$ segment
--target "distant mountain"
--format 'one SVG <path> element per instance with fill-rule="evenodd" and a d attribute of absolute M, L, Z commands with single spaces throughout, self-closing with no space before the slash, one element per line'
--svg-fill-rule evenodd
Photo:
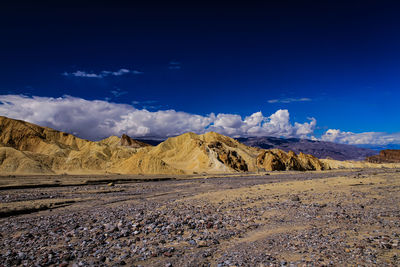
<path fill-rule="evenodd" d="M 280 149 L 287 152 L 291 150 L 296 153 L 301 153 L 310 154 L 318 158 L 329 158 L 337 160 L 364 160 L 368 157 L 378 154 L 378 152 L 371 149 L 357 147 L 355 146 L 322 141 L 317 141 L 305 139 L 291 138 L 286 139 L 273 137 L 250 137 L 248 138 L 237 138 L 238 141 L 246 145 L 266 149 Z"/>

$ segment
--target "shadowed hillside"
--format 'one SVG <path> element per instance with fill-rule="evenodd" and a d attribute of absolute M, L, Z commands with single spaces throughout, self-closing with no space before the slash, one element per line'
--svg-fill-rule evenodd
<path fill-rule="evenodd" d="M 365 160 L 365 158 L 377 154 L 377 152 L 371 149 L 361 148 L 355 146 L 322 141 L 317 141 L 305 139 L 292 138 L 284 139 L 286 138 L 266 137 L 251 137 L 247 138 L 238 138 L 237 140 L 247 145 L 267 149 L 280 149 L 287 152 L 292 151 L 296 153 L 301 153 L 310 154 L 318 158 L 330 158 L 336 160 Z"/>

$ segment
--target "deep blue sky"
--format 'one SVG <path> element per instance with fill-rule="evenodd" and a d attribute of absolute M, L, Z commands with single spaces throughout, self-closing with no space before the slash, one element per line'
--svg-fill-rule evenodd
<path fill-rule="evenodd" d="M 280 1 L 255 4 L 245 2 L 235 5 L 195 4 L 176 4 L 141 1 L 133 4 L 51 4 L 0 4 L 0 94 L 20 94 L 58 97 L 66 94 L 87 99 L 107 99 L 119 103 L 141 102 L 137 107 L 147 106 L 149 110 L 170 109 L 205 115 L 209 113 L 233 113 L 245 116 L 261 110 L 266 116 L 280 109 L 289 109 L 293 121 L 306 121 L 308 117 L 316 117 L 321 132 L 328 128 L 337 128 L 344 131 L 361 132 L 371 131 L 400 132 L 400 113 L 398 107 L 400 96 L 400 19 L 397 1 Z M 106 77 L 102 79 L 62 76 L 64 72 L 84 71 L 98 73 L 104 70 L 116 71 L 122 68 L 138 70 L 143 74 Z M 269 103 L 268 99 L 309 98 L 313 100 L 288 103 Z M 126 92 L 115 98 L 113 91 Z M 174 65 L 169 62 L 180 62 Z"/>

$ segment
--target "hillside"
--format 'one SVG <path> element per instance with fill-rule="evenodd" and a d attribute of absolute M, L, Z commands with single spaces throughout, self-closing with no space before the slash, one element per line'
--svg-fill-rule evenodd
<path fill-rule="evenodd" d="M 200 135 L 189 133 L 170 138 L 156 146 L 150 145 L 133 139 L 126 135 L 122 135 L 122 137 L 112 136 L 97 142 L 81 139 L 70 134 L 22 121 L 0 117 L 0 173 L 112 173 L 135 174 L 182 174 L 205 173 L 254 172 L 268 170 L 319 170 L 329 168 L 315 157 L 301 153 L 297 155 L 292 152 L 287 153 L 279 150 L 273 150 L 269 151 L 247 146 L 232 138 L 211 132 Z"/>
<path fill-rule="evenodd" d="M 111 137 L 106 140 L 98 142 L 94 142 L 78 138 L 70 134 L 18 120 L 15 120 L 0 116 L 0 173 L 103 173 L 109 169 L 114 163 L 131 156 L 135 153 L 137 149 L 123 146 L 115 143 L 115 137 Z"/>
<path fill-rule="evenodd" d="M 279 149 L 287 152 L 292 151 L 296 153 L 301 153 L 310 154 L 318 158 L 328 158 L 336 160 L 365 160 L 365 158 L 376 154 L 379 152 L 365 148 L 360 148 L 355 146 L 322 141 L 317 141 L 305 139 L 292 138 L 284 139 L 286 138 L 266 137 L 249 137 L 247 138 L 238 138 L 237 140 L 245 145 L 257 147 L 265 149 Z"/>

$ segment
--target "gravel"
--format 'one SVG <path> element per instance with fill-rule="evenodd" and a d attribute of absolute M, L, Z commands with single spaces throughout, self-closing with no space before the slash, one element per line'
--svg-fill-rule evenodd
<path fill-rule="evenodd" d="M 7 203 L 28 200 L 69 198 L 80 196 L 83 201 L 59 208 L 0 219 L 0 266 L 212 266 L 295 266 L 299 265 L 322 266 L 352 265 L 371 266 L 395 266 L 400 264 L 400 201 L 399 186 L 381 184 L 375 193 L 362 190 L 362 186 L 353 186 L 350 195 L 336 191 L 323 195 L 314 191 L 300 194 L 277 195 L 273 202 L 268 195 L 250 195 L 230 201 L 213 202 L 206 199 L 191 197 L 203 192 L 216 192 L 227 189 L 243 188 L 271 183 L 341 176 L 353 177 L 356 172 L 367 178 L 372 172 L 359 170 L 355 172 L 281 174 L 278 178 L 273 175 L 267 177 L 225 178 L 130 184 L 113 184 L 112 188 L 122 189 L 114 192 L 93 194 L 93 190 L 101 190 L 110 186 L 91 185 L 79 187 L 46 188 L 2 191 L 0 196 L 2 203 Z M 391 174 L 389 170 L 373 170 L 380 175 Z M 334 201 L 322 203 L 325 197 Z M 83 195 L 83 191 L 92 192 Z"/>

